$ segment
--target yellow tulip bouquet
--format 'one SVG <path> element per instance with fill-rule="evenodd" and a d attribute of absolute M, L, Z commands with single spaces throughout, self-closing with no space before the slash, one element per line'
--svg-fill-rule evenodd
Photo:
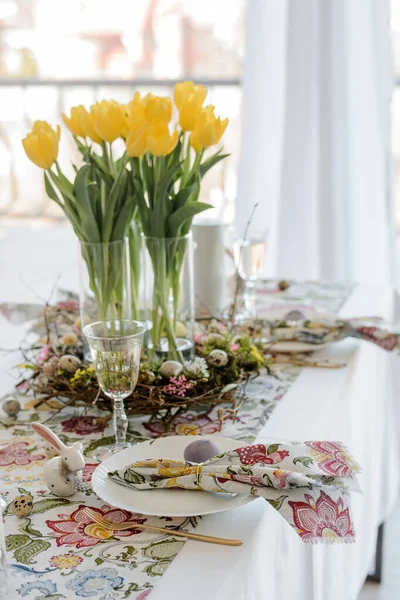
<path fill-rule="evenodd" d="M 166 337 L 169 358 L 182 360 L 182 354 L 178 347 L 177 339 L 181 280 L 185 256 L 188 250 L 188 236 L 194 216 L 212 206 L 198 200 L 202 178 L 210 168 L 227 156 L 219 151 L 205 158 L 205 149 L 219 142 L 228 124 L 228 119 L 222 120 L 214 115 L 214 106 L 203 106 L 207 93 L 207 87 L 189 82 L 182 82 L 175 85 L 173 98 L 177 113 L 177 124 L 171 133 L 170 126 L 173 110 L 172 100 L 168 97 L 155 97 L 148 95 L 142 99 L 137 92 L 128 107 L 128 115 L 131 120 L 126 144 L 143 233 L 144 247 L 150 258 L 153 274 L 153 293 L 151 303 L 151 346 L 156 351 L 166 347 L 164 341 Z M 183 337 L 191 337 L 186 335 L 187 328 L 183 327 Z"/>
<path fill-rule="evenodd" d="M 22 141 L 27 156 L 44 171 L 45 188 L 47 193 L 63 210 L 81 242 L 90 277 L 90 284 L 100 308 L 99 318 L 109 318 L 109 306 L 121 308 L 120 298 L 123 292 L 118 258 L 111 255 L 109 249 L 105 254 L 93 256 L 84 250 L 86 244 L 108 244 L 121 241 L 129 236 L 134 285 L 134 300 L 137 291 L 140 260 L 138 250 L 138 227 L 131 224 L 137 221 L 143 232 L 145 246 L 150 256 L 154 277 L 152 305 L 152 346 L 157 348 L 163 335 L 167 336 L 170 356 L 181 359 L 176 340 L 181 273 L 186 251 L 186 240 L 194 216 L 211 206 L 198 200 L 202 178 L 215 164 L 227 157 L 220 151 L 205 157 L 206 150 L 219 142 L 228 124 L 228 119 L 221 120 L 215 114 L 213 105 L 203 106 L 208 92 L 206 87 L 187 81 L 175 85 L 173 98 L 177 115 L 177 123 L 172 132 L 170 123 L 173 116 L 173 103 L 170 97 L 160 97 L 149 94 L 142 98 L 138 91 L 128 104 L 104 100 L 87 109 L 82 105 L 71 108 L 70 116 L 63 115 L 64 121 L 72 134 L 83 159 L 83 165 L 75 170 L 75 181 L 71 181 L 63 174 L 57 161 L 60 135 L 59 125 L 55 130 L 43 121 L 36 121 L 32 130 Z M 123 153 L 116 158 L 114 144 L 118 139 L 123 141 Z"/>
<path fill-rule="evenodd" d="M 126 154 L 117 160 L 113 158 L 112 143 L 122 135 L 122 129 L 125 124 L 125 110 L 117 103 L 100 102 L 88 111 L 82 106 L 73 107 L 70 118 L 63 115 L 65 122 L 72 133 L 83 158 L 83 164 L 79 169 L 74 166 L 75 178 L 72 182 L 63 173 L 57 160 L 59 151 L 60 127 L 54 129 L 44 121 L 36 121 L 31 131 L 22 141 L 25 152 L 32 162 L 44 170 L 44 182 L 47 195 L 63 209 L 81 243 L 81 253 L 86 264 L 89 283 L 94 299 L 90 308 L 85 307 L 91 319 L 120 318 L 132 314 L 137 317 L 137 295 L 140 261 L 140 238 L 134 218 L 137 212 L 132 179 L 126 167 L 128 160 Z M 131 271 L 127 267 L 129 250 Z"/>

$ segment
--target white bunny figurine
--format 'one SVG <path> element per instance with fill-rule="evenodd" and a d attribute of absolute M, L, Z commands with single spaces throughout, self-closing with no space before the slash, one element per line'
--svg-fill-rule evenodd
<path fill-rule="evenodd" d="M 44 479 L 49 491 L 58 496 L 63 497 L 67 497 L 74 494 L 82 478 L 82 470 L 85 464 L 85 460 L 83 454 L 83 447 L 80 442 L 76 442 L 71 446 L 66 446 L 48 427 L 37 422 L 33 422 L 31 425 L 34 431 L 59 451 L 59 455 L 52 458 L 44 465 Z"/>

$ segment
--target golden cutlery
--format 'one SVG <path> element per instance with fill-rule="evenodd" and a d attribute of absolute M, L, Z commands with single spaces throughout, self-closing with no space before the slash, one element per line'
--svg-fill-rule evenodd
<path fill-rule="evenodd" d="M 141 529 L 170 534 L 170 535 L 183 537 L 199 541 L 230 546 L 238 546 L 242 545 L 242 541 L 240 540 L 220 538 L 216 537 L 192 533 L 188 533 L 160 527 L 145 524 L 141 524 L 131 521 L 123 523 L 114 523 L 101 516 L 96 512 L 85 506 L 84 512 L 95 522 L 106 529 L 113 531 L 123 531 L 131 529 Z"/>

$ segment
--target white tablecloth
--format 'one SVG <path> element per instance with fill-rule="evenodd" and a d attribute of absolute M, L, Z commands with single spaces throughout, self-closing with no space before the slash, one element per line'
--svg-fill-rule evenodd
<path fill-rule="evenodd" d="M 397 444 L 397 403 L 400 387 L 395 386 L 396 372 L 400 372 L 400 359 L 368 343 L 346 340 L 322 351 L 334 360 L 347 362 L 346 368 L 340 370 L 304 369 L 301 374 L 270 418 L 257 440 L 276 438 L 305 440 L 316 439 L 342 440 L 364 468 L 360 479 L 364 495 L 353 495 L 353 503 L 357 542 L 351 545 L 313 546 L 304 544 L 277 512 L 260 499 L 248 505 L 230 512 L 203 518 L 196 532 L 239 538 L 245 543 L 239 548 L 230 548 L 188 541 L 151 593 L 152 600 L 355 600 L 365 579 L 374 553 L 377 528 L 390 512 L 398 495 L 399 479 L 399 456 Z M 21 281 L 20 273 L 28 283 L 32 274 L 28 267 L 34 260 L 33 256 L 19 257 L 17 269 L 13 270 L 7 255 L 15 246 L 9 237 L 0 243 L 0 300 L 25 301 L 33 295 Z M 394 317 L 394 293 L 389 287 L 359 286 L 342 309 L 342 316 L 379 315 L 391 321 Z M 23 329 L 0 319 L 0 347 L 16 346 Z M 3 374 L 0 379 L 0 394 L 8 392 L 13 383 L 11 374 Z M 15 364 L 15 357 L 0 353 L 1 370 Z M 46 299 L 49 284 L 45 290 L 40 285 L 40 278 L 35 274 L 35 291 Z M 62 245 L 70 267 L 74 260 L 72 246 Z M 54 282 L 53 270 L 44 275 L 47 284 Z M 53 256 L 52 269 L 60 269 L 60 262 Z M 36 261 L 41 252 L 35 247 Z M 60 254 L 61 246 L 54 244 Z"/>

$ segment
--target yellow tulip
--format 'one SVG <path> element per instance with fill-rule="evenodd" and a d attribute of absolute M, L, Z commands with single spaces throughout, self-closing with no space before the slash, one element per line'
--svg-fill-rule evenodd
<path fill-rule="evenodd" d="M 147 138 L 147 150 L 156 156 L 164 156 L 171 153 L 177 145 L 179 136 L 178 131 L 175 130 L 172 134 L 170 134 L 168 124 L 161 121 L 152 123 Z"/>
<path fill-rule="evenodd" d="M 57 126 L 55 131 L 46 121 L 36 121 L 31 131 L 22 141 L 25 152 L 29 159 L 35 164 L 41 168 L 45 169 L 49 169 L 57 159 L 59 150 L 60 126 Z"/>
<path fill-rule="evenodd" d="M 181 110 L 183 103 L 187 100 L 189 96 L 194 96 L 196 103 L 201 107 L 207 95 L 207 90 L 206 86 L 200 85 L 196 85 L 191 81 L 185 81 L 176 84 L 174 90 L 174 101 L 177 108 Z"/>
<path fill-rule="evenodd" d="M 138 157 L 143 155 L 147 150 L 147 137 L 149 129 L 149 125 L 148 122 L 143 120 L 142 122 L 136 122 L 130 129 L 127 135 L 126 140 L 126 149 L 129 156 L 134 157 Z"/>
<path fill-rule="evenodd" d="M 190 142 L 195 151 L 198 152 L 202 149 L 218 143 L 222 136 L 229 122 L 228 118 L 221 121 L 220 117 L 216 117 L 214 113 L 214 107 L 210 105 L 201 110 L 194 129 L 190 138 Z"/>
<path fill-rule="evenodd" d="M 172 114 L 172 103 L 170 97 L 153 97 L 149 98 L 146 104 L 146 118 L 150 121 L 162 121 L 167 123 L 170 121 Z"/>
<path fill-rule="evenodd" d="M 195 95 L 189 95 L 184 101 L 181 107 L 179 114 L 179 123 L 183 131 L 192 131 L 195 127 L 197 120 L 201 114 L 202 108 L 201 103 L 200 105 Z"/>
<path fill-rule="evenodd" d="M 141 99 L 139 92 L 136 92 L 132 100 L 128 104 L 126 108 L 127 113 L 129 120 L 133 122 L 138 121 L 143 121 L 145 118 L 145 114 L 146 106 L 145 99 Z"/>
<path fill-rule="evenodd" d="M 85 137 L 89 138 L 94 142 L 100 144 L 102 140 L 100 136 L 96 133 L 94 125 L 95 121 L 94 106 L 92 106 L 89 111 L 85 110 L 82 114 L 82 121 L 83 129 Z"/>
<path fill-rule="evenodd" d="M 94 115 L 94 129 L 98 136 L 104 141 L 111 143 L 121 136 L 123 132 L 126 118 L 124 105 L 123 107 L 119 102 L 103 100 L 95 105 L 93 109 Z"/>
<path fill-rule="evenodd" d="M 83 105 L 79 105 L 71 108 L 71 113 L 69 118 L 63 112 L 62 117 L 68 128 L 74 136 L 85 137 L 85 134 L 83 126 L 83 120 L 86 110 Z"/>

